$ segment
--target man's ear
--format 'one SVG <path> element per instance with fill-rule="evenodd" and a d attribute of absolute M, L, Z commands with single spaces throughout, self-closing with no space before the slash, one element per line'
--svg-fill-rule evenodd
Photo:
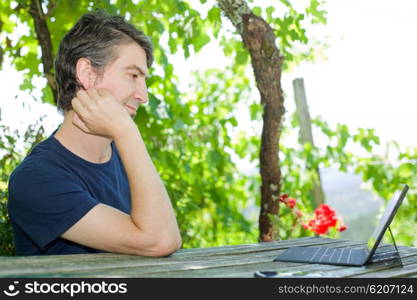
<path fill-rule="evenodd" d="M 91 64 L 90 60 L 89 60 L 85 58 L 81 58 L 77 61 L 76 68 L 76 76 L 78 80 L 84 89 L 89 89 L 93 87 L 96 79 L 96 73 L 93 68 Z"/>

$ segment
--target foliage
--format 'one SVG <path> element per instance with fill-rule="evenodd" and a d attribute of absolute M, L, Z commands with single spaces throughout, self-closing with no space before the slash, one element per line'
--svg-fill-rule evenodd
<path fill-rule="evenodd" d="M 343 172 L 354 172 L 362 176 L 363 182 L 369 183 L 374 193 L 386 201 L 390 200 L 394 193 L 401 189 L 403 184 L 408 184 L 410 188 L 407 199 L 401 206 L 391 227 L 395 233 L 396 241 L 403 245 L 416 245 L 412 229 L 416 224 L 417 220 L 415 213 L 417 206 L 417 193 L 415 192 L 417 148 L 411 149 L 401 152 L 398 144 L 394 142 L 381 145 L 379 137 L 375 135 L 375 130 L 360 128 L 353 132 L 344 124 L 336 124 L 334 128 L 319 117 L 311 121 L 318 136 L 325 139 L 322 144 L 327 146 L 313 146 L 309 143 L 295 147 L 286 147 L 281 144 L 281 170 L 283 177 L 283 184 L 282 191 L 297 199 L 297 207 L 303 213 L 310 212 L 313 208 L 311 195 L 310 191 L 317 180 L 317 176 L 313 170 L 317 168 L 334 167 Z M 299 227 L 294 227 L 294 214 L 289 213 L 285 208 L 279 218 L 282 232 L 281 237 L 285 239 L 290 237 L 311 235 L 303 230 Z M 297 132 L 298 124 L 294 115 L 285 131 L 284 135 Z M 377 148 L 384 149 L 385 155 L 376 154 Z M 354 153 L 348 149 L 357 149 Z"/>
<path fill-rule="evenodd" d="M 153 143 L 152 156 L 157 167 L 161 170 L 162 178 L 167 184 L 168 191 L 174 202 L 184 242 L 188 246 L 219 245 L 254 240 L 256 229 L 242 216 L 241 212 L 246 206 L 249 195 L 245 189 L 247 179 L 240 177 L 236 167 L 231 161 L 231 156 L 234 146 L 228 132 L 228 128 L 238 125 L 236 120 L 230 112 L 239 100 L 248 82 L 240 77 L 233 77 L 230 69 L 222 72 L 215 70 L 208 70 L 202 74 L 195 73 L 196 83 L 191 92 L 180 97 L 185 102 L 175 101 L 169 109 L 160 107 L 156 108 L 154 113 L 159 115 L 158 121 L 153 121 L 148 111 L 142 108 L 137 117 L 138 125 L 144 136 L 149 136 Z"/>
<path fill-rule="evenodd" d="M 262 7 L 258 6 L 253 7 L 253 12 L 257 15 L 265 19 L 268 24 L 273 28 L 277 38 L 278 47 L 284 58 L 284 63 L 283 68 L 288 69 L 298 64 L 302 61 L 310 60 L 314 61 L 316 57 L 326 46 L 323 41 L 317 42 L 309 36 L 306 28 L 308 24 L 318 25 L 322 24 L 326 24 L 326 11 L 322 9 L 325 1 L 315 0 L 305 2 L 305 6 L 295 5 L 287 0 L 280 0 L 273 6 Z"/>
<path fill-rule="evenodd" d="M 34 124 L 29 126 L 22 136 L 16 129 L 12 133 L 8 126 L 0 125 L 0 255 L 13 255 L 15 251 L 13 240 L 12 229 L 9 217 L 7 211 L 7 206 L 8 192 L 7 185 L 9 177 L 12 171 L 31 150 L 37 143 L 44 139 L 44 129 L 42 125 L 42 117 Z M 19 151 L 19 145 L 23 140 L 25 151 Z"/>

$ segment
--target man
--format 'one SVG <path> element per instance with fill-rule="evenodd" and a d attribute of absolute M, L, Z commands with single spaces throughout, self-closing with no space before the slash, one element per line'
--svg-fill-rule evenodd
<path fill-rule="evenodd" d="M 58 109 L 64 113 L 64 120 L 60 127 L 46 140 L 38 144 L 10 176 L 8 210 L 13 225 L 17 255 L 65 254 L 110 252 L 151 256 L 167 256 L 181 247 L 181 239 L 177 223 L 169 197 L 147 151 L 140 133 L 133 120 L 139 105 L 148 101 L 145 79 L 153 60 L 152 45 L 145 35 L 119 17 L 109 16 L 101 12 L 85 14 L 62 40 L 56 60 L 56 77 L 59 90 Z"/>

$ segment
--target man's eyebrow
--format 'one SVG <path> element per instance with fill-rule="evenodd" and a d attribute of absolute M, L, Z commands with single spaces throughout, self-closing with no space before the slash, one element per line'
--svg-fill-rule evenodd
<path fill-rule="evenodd" d="M 148 77 L 148 73 L 147 75 L 144 70 L 138 66 L 136 65 L 130 65 L 128 66 L 124 69 L 129 70 L 134 70 L 139 72 L 140 74 L 146 76 L 144 77 Z"/>

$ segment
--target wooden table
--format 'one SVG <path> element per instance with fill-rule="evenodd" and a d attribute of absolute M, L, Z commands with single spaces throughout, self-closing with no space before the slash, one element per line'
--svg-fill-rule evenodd
<path fill-rule="evenodd" d="M 198 277 L 213 278 L 217 277 L 226 278 L 254 278 L 254 271 L 282 271 L 293 273 L 300 271 L 306 271 L 310 273 L 320 273 L 328 277 L 417 277 L 417 248 L 399 246 L 403 265 L 401 268 L 396 261 L 377 262 L 363 267 L 351 267 L 313 264 L 278 262 L 273 262 L 274 258 L 288 247 L 295 246 L 302 246 L 325 245 L 339 247 L 348 246 L 360 246 L 364 243 L 315 237 L 310 237 L 276 242 L 207 248 L 181 249 L 169 257 L 161 258 L 137 257 L 139 256 L 112 254 L 108 253 L 100 254 L 40 256 L 0 257 L 0 277 L 108 277 L 155 277 L 172 278 L 176 277 L 185 278 Z"/>

